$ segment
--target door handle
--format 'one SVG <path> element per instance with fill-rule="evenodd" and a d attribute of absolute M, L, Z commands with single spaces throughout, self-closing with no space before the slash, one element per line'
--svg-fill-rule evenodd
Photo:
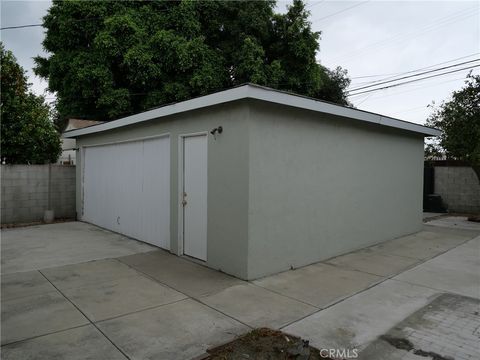
<path fill-rule="evenodd" d="M 186 196 L 187 196 L 186 192 L 183 192 L 183 194 L 182 205 L 185 206 L 187 205 Z"/>

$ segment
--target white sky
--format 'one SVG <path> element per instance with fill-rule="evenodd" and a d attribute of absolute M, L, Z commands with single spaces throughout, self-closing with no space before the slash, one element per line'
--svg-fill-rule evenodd
<path fill-rule="evenodd" d="M 322 32 L 318 60 L 328 67 L 343 66 L 353 79 L 351 88 L 362 86 L 362 82 L 379 80 L 395 74 L 427 67 L 459 58 L 464 58 L 438 66 L 446 66 L 459 62 L 480 58 L 480 1 L 335 1 L 307 0 L 307 7 L 311 12 L 312 29 Z M 351 101 L 358 108 L 422 124 L 431 112 L 427 106 L 433 101 L 439 103 L 448 97 L 452 91 L 461 88 L 468 70 L 394 88 L 352 97 Z M 43 53 L 41 43 L 44 35 L 41 26 L 23 29 L 1 31 L 1 38 L 7 49 L 12 50 L 19 62 L 27 71 L 33 90 L 38 94 L 45 94 L 46 82 L 33 75 L 33 57 Z M 1 27 L 39 23 L 50 5 L 50 1 L 1 1 Z M 278 1 L 278 10 L 283 12 L 288 1 Z M 386 75 L 370 78 L 355 78 L 372 75 Z M 479 67 L 474 70 L 474 74 L 480 74 Z"/>

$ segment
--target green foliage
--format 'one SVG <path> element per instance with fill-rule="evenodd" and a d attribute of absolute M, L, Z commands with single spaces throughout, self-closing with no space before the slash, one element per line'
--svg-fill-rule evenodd
<path fill-rule="evenodd" d="M 347 105 L 345 90 L 349 83 L 346 72 L 340 69 L 332 71 L 318 64 L 315 59 L 320 34 L 312 31 L 303 2 L 295 0 L 285 14 L 274 14 L 275 1 L 87 1 L 55 0 L 44 20 L 46 35 L 43 45 L 50 54 L 48 58 L 36 57 L 36 73 L 49 80 L 49 89 L 57 93 L 57 110 L 62 118 L 75 117 L 103 120 L 109 120 L 167 103 L 202 95 L 248 82 L 255 83 Z"/>
<path fill-rule="evenodd" d="M 37 96 L 28 90 L 28 85 L 24 70 L 18 64 L 11 51 L 6 51 L 0 42 L 1 72 L 1 146 L 0 158 L 9 164 L 42 164 L 46 162 L 55 162 L 61 151 L 59 135 L 50 119 L 50 109 L 42 97 Z"/>
<path fill-rule="evenodd" d="M 427 121 L 427 125 L 441 129 L 442 133 L 438 144 L 430 145 L 430 151 L 442 151 L 446 154 L 447 158 L 462 160 L 468 162 L 477 169 L 480 164 L 480 75 L 468 75 L 467 79 L 463 88 L 457 91 L 453 92 L 451 99 L 442 103 L 438 108 L 436 108 Z"/>

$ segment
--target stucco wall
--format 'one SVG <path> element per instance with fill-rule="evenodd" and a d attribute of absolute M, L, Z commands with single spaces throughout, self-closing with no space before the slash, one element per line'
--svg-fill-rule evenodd
<path fill-rule="evenodd" d="M 311 263 L 383 241 L 421 230 L 422 218 L 423 138 L 397 130 L 381 129 L 377 126 L 360 124 L 339 118 L 330 118 L 306 111 L 256 102 L 251 109 L 250 123 L 249 216 L 248 278 L 251 279 Z"/>
<path fill-rule="evenodd" d="M 471 167 L 459 166 L 436 166 L 434 169 L 434 191 L 441 196 L 449 211 L 453 212 L 480 213 L 480 182 L 474 171 Z"/>
<path fill-rule="evenodd" d="M 170 215 L 171 252 L 177 253 L 179 235 L 178 222 L 179 200 L 178 179 L 178 157 L 179 135 L 209 131 L 219 126 L 223 126 L 223 133 L 215 138 L 208 134 L 208 230 L 207 265 L 246 279 L 247 260 L 248 182 L 248 106 L 243 100 L 237 102 L 194 111 L 115 130 L 81 137 L 76 140 L 78 147 L 139 138 L 169 133 L 171 144 L 171 194 Z M 81 174 L 82 160 L 80 150 L 77 154 L 77 205 L 78 214 L 82 213 Z"/>
<path fill-rule="evenodd" d="M 225 131 L 215 139 L 208 135 L 208 236 L 207 265 L 245 279 L 253 279 L 269 274 L 319 261 L 336 255 L 420 230 L 422 219 L 423 136 L 343 119 L 321 116 L 317 113 L 249 100 L 242 100 L 147 122 L 78 138 L 77 147 L 96 145 L 169 133 L 171 142 L 171 251 L 177 254 L 179 241 L 178 214 L 180 204 L 178 182 L 178 151 L 180 135 L 208 131 L 221 125 Z M 82 213 L 81 173 L 82 161 L 80 150 L 77 154 L 77 212 Z"/>
<path fill-rule="evenodd" d="M 49 165 L 1 165 L 1 220 L 2 224 L 35 222 L 43 220 L 44 213 L 49 207 L 48 201 L 49 197 Z M 75 218 L 75 166 L 61 166 L 51 165 L 51 172 L 50 185 L 51 192 L 50 196 L 51 202 L 50 208 L 54 210 L 56 218 Z"/>

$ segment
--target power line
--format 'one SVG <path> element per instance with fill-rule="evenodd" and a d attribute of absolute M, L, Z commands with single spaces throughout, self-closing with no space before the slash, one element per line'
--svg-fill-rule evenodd
<path fill-rule="evenodd" d="M 25 28 L 35 27 L 39 27 L 43 26 L 43 23 L 38 23 L 40 24 L 30 24 L 24 25 L 12 26 L 0 28 L 0 30 L 20 29 Z M 105 19 L 105 17 L 90 17 L 92 18 L 74 19 L 70 19 L 67 21 L 72 22 L 81 22 L 93 20 L 98 20 Z"/>
<path fill-rule="evenodd" d="M 454 70 L 440 74 L 437 74 L 425 77 L 418 79 L 411 80 L 400 83 L 374 89 L 367 90 L 358 92 L 354 94 L 347 93 L 347 96 L 356 96 L 358 95 L 376 91 L 387 89 L 400 86 L 411 83 L 421 81 L 432 78 L 440 76 L 446 75 L 460 71 L 473 69 L 477 67 L 480 67 L 480 65 L 475 65 L 468 67 Z"/>
<path fill-rule="evenodd" d="M 434 69 L 421 73 L 416 74 L 404 77 L 398 78 L 383 82 L 383 81 L 387 79 L 382 79 L 374 82 L 377 84 L 367 86 L 371 87 L 380 85 L 405 79 L 422 75 L 429 73 L 435 72 L 462 65 L 478 61 L 480 61 L 480 58 L 468 61 L 450 65 L 445 67 Z M 317 83 L 315 80 L 310 80 L 306 81 L 301 81 L 292 83 L 288 82 L 281 82 L 275 84 L 277 85 L 313 85 Z M 349 91 L 351 92 L 363 89 L 364 87 L 360 88 L 355 88 Z M 439 64 L 451 62 L 458 59 L 447 61 Z M 435 65 L 430 66 L 425 68 L 429 68 Z M 380 81 L 382 83 L 376 83 Z M 268 84 L 265 86 L 269 86 Z M 404 72 L 409 73 L 411 72 Z M 461 57 L 464 58 L 466 57 Z"/>
<path fill-rule="evenodd" d="M 348 52 L 345 53 L 332 59 L 334 61 L 338 61 L 344 59 L 350 59 L 346 61 L 353 61 L 359 56 L 364 55 L 369 49 L 376 49 L 395 44 L 392 40 L 396 40 L 396 42 L 402 42 L 417 37 L 422 34 L 436 29 L 441 27 L 477 14 L 476 7 L 465 9 L 438 19 L 425 26 L 420 27 L 413 31 L 407 32 L 401 32 L 379 41 L 370 44 L 360 49 Z M 359 54 L 353 58 L 353 54 Z"/>
<path fill-rule="evenodd" d="M 5 30 L 18 29 L 35 27 L 39 27 L 43 26 L 43 23 L 40 23 L 36 24 L 31 24 L 12 26 L 4 27 L 0 28 L 0 30 Z M 104 17 L 94 17 L 79 19 L 70 19 L 67 21 L 72 22 L 81 22 L 93 20 L 98 20 L 107 19 L 113 17 L 114 17 L 118 14 L 114 14 Z M 154 11 L 158 12 L 166 12 L 169 10 L 167 9 L 159 9 Z"/>
<path fill-rule="evenodd" d="M 386 89 L 401 86 L 406 84 L 424 80 L 427 79 L 445 75 L 465 70 L 472 69 L 477 68 L 475 67 L 480 67 L 480 65 L 476 65 L 468 67 L 467 67 L 460 69 L 458 69 L 443 73 L 439 74 L 432 75 L 418 79 L 415 79 L 396 84 L 394 84 L 387 86 L 374 89 L 371 89 L 358 92 L 354 94 L 347 93 L 349 94 L 346 96 L 354 96 L 362 94 Z"/>
<path fill-rule="evenodd" d="M 4 27 L 0 28 L 0 30 L 20 29 L 24 28 L 37 27 L 44 25 L 42 24 L 26 24 L 28 25 L 24 25 L 12 26 Z"/>
<path fill-rule="evenodd" d="M 318 1 L 312 4 L 307 5 L 308 8 L 312 8 L 325 2 L 325 0 L 322 0 Z"/>
<path fill-rule="evenodd" d="M 436 87 L 443 84 L 461 80 L 465 80 L 465 77 L 460 77 L 462 78 L 457 78 L 448 80 L 446 81 L 438 82 L 425 86 L 419 85 L 421 86 L 416 86 L 415 88 L 390 94 L 378 96 L 373 97 L 370 101 L 376 101 L 389 97 L 396 96 L 416 91 L 433 87 Z M 361 97 L 365 97 L 369 95 L 367 94 L 362 94 L 364 95 L 358 95 Z M 375 95 L 375 93 L 370 93 L 371 95 Z M 357 101 L 360 98 L 356 98 Z M 356 95 L 351 95 L 354 96 Z"/>
<path fill-rule="evenodd" d="M 363 94 L 353 94 L 350 96 L 360 96 L 361 100 L 354 105 L 357 107 L 368 100 L 373 101 L 377 101 L 387 97 L 397 96 L 402 94 L 420 90 L 436 86 L 443 84 L 461 80 L 465 80 L 465 76 L 460 78 L 456 78 L 425 86 L 419 86 L 413 89 L 408 90 L 395 93 L 386 95 L 378 96 L 380 97 L 375 97 L 371 100 L 370 99 L 372 95 L 377 95 L 372 91 L 371 93 Z M 54 99 L 52 100 L 57 100 L 57 97 L 45 97 L 45 100 Z M 137 93 L 132 95 L 141 95 L 147 93 Z M 50 104 L 54 101 L 49 101 Z M 357 97 L 356 100 L 359 100 Z M 363 95 L 363 99 L 361 99 L 362 97 Z"/>
<path fill-rule="evenodd" d="M 336 12 L 326 16 L 312 20 L 311 22 L 312 24 L 318 21 L 322 21 L 323 20 L 337 15 L 364 4 L 368 3 L 371 0 L 358 3 L 352 6 L 348 7 Z"/>
<path fill-rule="evenodd" d="M 443 70 L 463 65 L 474 62 L 480 61 L 480 57 L 479 59 L 476 59 L 463 62 L 443 67 L 426 71 L 411 75 L 405 76 L 398 78 L 386 81 L 380 80 L 375 82 L 375 84 L 368 85 L 352 89 L 350 92 L 361 90 L 368 88 L 374 87 L 380 85 L 405 79 L 415 77 L 426 74 Z"/>
<path fill-rule="evenodd" d="M 375 43 L 368 45 L 362 49 L 347 53 L 344 57 L 340 57 L 335 58 L 341 60 L 346 58 L 351 59 L 353 54 L 358 54 L 357 56 L 364 55 L 368 50 L 375 49 L 377 50 L 386 46 L 390 46 L 394 44 L 398 44 L 403 42 L 408 41 L 421 35 L 449 24 L 462 20 L 471 16 L 476 15 L 475 12 L 471 12 L 472 9 L 465 9 L 458 12 L 439 19 L 427 25 L 417 29 L 417 30 L 405 33 L 398 33 L 390 37 Z"/>
<path fill-rule="evenodd" d="M 449 63 L 455 61 L 460 60 L 474 56 L 480 54 L 480 52 L 478 52 L 473 54 L 453 59 L 439 63 L 434 64 L 429 66 L 418 69 L 408 71 L 404 72 L 392 73 L 383 74 L 371 75 L 361 76 L 351 77 L 350 79 L 354 80 L 355 79 L 368 78 L 384 76 L 397 76 L 416 72 L 432 68 L 432 67 Z M 383 80 L 379 80 L 377 81 L 381 81 Z M 365 83 L 369 83 L 371 82 L 367 82 Z"/>
<path fill-rule="evenodd" d="M 370 93 L 372 94 L 367 94 L 360 102 L 356 104 L 357 107 L 366 101 L 373 95 L 375 94 Z"/>
<path fill-rule="evenodd" d="M 38 23 L 36 24 L 30 24 L 13 26 L 1 27 L 0 30 L 4 30 L 19 29 L 37 27 L 42 27 L 43 25 L 42 23 Z M 353 8 L 361 5 L 370 1 L 371 0 L 369 0 L 358 4 L 356 4 L 352 6 L 337 12 L 318 19 L 312 20 L 312 23 L 316 21 L 318 21 L 331 17 L 349 10 Z M 92 20 L 101 19 L 103 18 L 88 18 L 84 19 L 71 19 L 70 21 L 74 22 L 78 22 Z M 324 0 L 310 6 L 310 8 L 320 4 L 326 0 Z"/>

